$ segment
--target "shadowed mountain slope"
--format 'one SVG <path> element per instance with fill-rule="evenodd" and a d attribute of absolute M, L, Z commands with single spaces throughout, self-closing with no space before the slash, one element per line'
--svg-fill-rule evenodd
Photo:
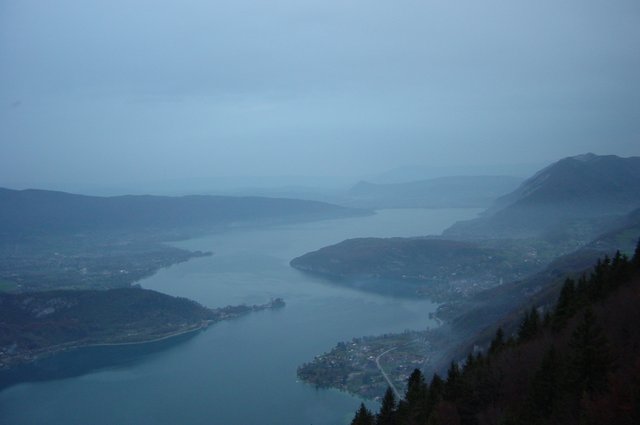
<path fill-rule="evenodd" d="M 131 196 L 99 197 L 40 190 L 13 190 L 0 188 L 0 235 L 7 237 L 45 233 L 56 234 L 89 231 L 161 230 L 200 226 L 229 225 L 234 223 L 286 219 L 307 219 L 337 217 L 355 215 L 363 212 L 320 202 L 285 199 L 252 197 L 200 196 L 167 197 L 161 196 Z"/>
<path fill-rule="evenodd" d="M 457 223 L 443 233 L 443 237 L 450 237 L 466 239 L 517 237 L 546 237 L 567 227 L 572 227 L 592 228 L 602 230 L 610 216 L 625 214 L 640 206 L 640 157 L 623 158 L 611 155 L 607 156 L 586 154 L 563 159 L 545 168 L 526 181 L 515 191 L 498 199 L 495 204 L 477 219 Z"/>

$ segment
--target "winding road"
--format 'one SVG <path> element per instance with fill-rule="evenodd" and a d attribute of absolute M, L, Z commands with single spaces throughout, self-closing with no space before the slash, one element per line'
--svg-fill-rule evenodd
<path fill-rule="evenodd" d="M 398 348 L 399 347 L 394 347 L 392 348 L 387 350 L 377 356 L 375 360 L 377 366 L 384 378 L 387 382 L 390 388 L 391 388 L 395 395 L 397 400 L 401 400 L 402 398 L 401 394 L 399 392 L 382 367 L 380 364 L 380 358 L 386 354 Z"/>

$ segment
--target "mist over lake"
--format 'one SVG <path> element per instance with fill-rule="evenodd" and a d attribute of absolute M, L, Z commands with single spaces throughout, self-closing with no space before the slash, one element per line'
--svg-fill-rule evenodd
<path fill-rule="evenodd" d="M 371 425 L 640 424 L 640 327 L 640 227 L 640 1 L 398 0 L 189 0 L 178 2 L 139 0 L 0 1 L 0 424 Z"/>
<path fill-rule="evenodd" d="M 427 300 L 388 297 L 360 291 L 304 274 L 289 267 L 288 262 L 296 255 L 342 239 L 363 236 L 408 236 L 438 233 L 455 221 L 476 217 L 478 209 L 443 209 L 439 210 L 383 210 L 371 216 L 260 228 L 238 229 L 175 244 L 184 248 L 213 251 L 214 255 L 171 266 L 140 282 L 143 287 L 190 298 L 210 307 L 244 303 L 262 303 L 273 297 L 283 297 L 288 305 L 282 310 L 259 312 L 235 321 L 219 323 L 191 338 L 161 351 L 139 355 L 129 364 L 117 364 L 76 377 L 39 383 L 24 383 L 0 392 L 0 421 L 4 423 L 41 424 L 111 424 L 236 423 L 251 424 L 348 423 L 360 399 L 334 390 L 320 390 L 296 381 L 296 367 L 332 347 L 338 342 L 358 336 L 417 330 L 436 325 L 428 316 L 438 306 Z M 59 362 L 79 362 L 81 351 L 71 356 L 60 355 Z M 243 408 L 247 399 L 252 399 L 253 409 Z M 127 358 L 126 353 L 115 353 L 116 357 Z"/>

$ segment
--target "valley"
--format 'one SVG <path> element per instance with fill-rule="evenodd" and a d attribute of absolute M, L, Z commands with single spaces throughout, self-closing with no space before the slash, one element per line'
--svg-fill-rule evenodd
<path fill-rule="evenodd" d="M 3 303 L 11 306 L 10 297 L 23 297 L 14 305 L 30 308 L 33 324 L 24 317 L 14 324 L 4 318 L 3 361 L 13 383 L 0 394 L 13 394 L 21 384 L 33 389 L 56 387 L 55 377 L 68 375 L 45 372 L 70 359 L 81 359 L 86 349 L 98 350 L 99 363 L 88 363 L 76 372 L 81 376 L 96 376 L 103 367 L 127 370 L 129 358 L 144 359 L 132 347 L 149 341 L 149 355 L 163 355 L 153 347 L 167 338 L 179 340 L 195 331 L 207 329 L 187 339 L 193 344 L 215 334 L 206 344 L 207 356 L 223 350 L 225 358 L 217 357 L 230 369 L 251 344 L 259 344 L 264 355 L 245 359 L 246 374 L 263 375 L 289 397 L 304 397 L 307 407 L 320 402 L 310 390 L 332 388 L 343 391 L 330 396 L 339 412 L 348 412 L 360 398 L 379 401 L 389 383 L 401 395 L 416 367 L 426 374 L 444 373 L 452 361 L 461 362 L 469 352 L 485 352 L 499 323 L 509 335 L 517 330 L 517 319 L 532 302 L 546 310 L 554 302 L 567 275 L 579 277 L 600 257 L 616 249 L 631 253 L 640 227 L 637 210 L 565 218 L 544 230 L 535 222 L 527 232 L 509 233 L 510 237 L 478 238 L 475 232 L 452 237 L 447 229 L 460 228 L 453 217 L 471 219 L 478 210 L 438 210 L 382 210 L 373 215 L 361 210 L 340 210 L 339 218 L 329 213 L 322 221 L 316 213 L 290 220 L 274 218 L 209 228 L 208 236 L 194 228 L 168 227 L 165 232 L 143 227 L 128 237 L 116 232 L 78 232 L 64 238 L 54 231 L 25 239 L 13 233 L 3 248 L 7 258 L 2 274 L 7 290 Z M 185 355 L 198 356 L 203 371 L 206 354 L 178 343 L 169 345 Z M 174 296 L 196 299 L 186 316 L 166 314 L 188 301 Z M 233 381 L 238 375 L 216 368 L 205 376 L 214 381 L 222 375 Z M 476 222 L 510 211 L 509 205 L 483 213 Z M 123 322 L 108 320 L 106 325 L 91 317 L 103 313 L 103 318 L 118 316 Z M 136 291 L 143 297 L 114 297 L 120 291 Z M 278 297 L 287 297 L 287 308 L 277 312 Z M 228 421 L 242 420 L 230 410 L 224 410 Z M 258 387 L 250 390 L 255 401 L 263 394 Z M 64 316 L 66 309 L 79 308 L 76 316 Z M 46 377 L 45 382 L 28 384 L 37 376 Z M 277 363 L 288 372 L 283 374 L 276 368 L 267 373 Z M 309 418 L 302 410 L 291 418 Z M 291 385 L 295 377 L 308 384 Z M 118 355 L 105 354 L 116 346 Z M 225 329 L 222 322 L 238 324 Z M 87 310 L 89 304 L 105 307 Z M 198 400 L 192 390 L 181 387 Z M 206 308 L 201 305 L 229 307 Z"/>
<path fill-rule="evenodd" d="M 605 256 L 612 257 L 617 250 L 632 257 L 640 232 L 639 208 L 640 164 L 636 158 L 601 157 L 590 154 L 561 160 L 539 172 L 512 193 L 497 200 L 494 206 L 473 220 L 456 223 L 438 236 L 424 238 L 352 239 L 311 252 L 292 260 L 291 265 L 307 273 L 327 277 L 343 284 L 384 293 L 400 292 L 399 288 L 414 296 L 426 296 L 441 302 L 436 315 L 444 324 L 433 330 L 425 331 L 429 349 L 419 349 L 417 353 L 426 359 L 419 368 L 428 375 L 445 372 L 451 361 L 463 361 L 469 352 L 486 351 L 497 323 L 514 320 L 531 304 L 551 308 L 566 277 L 586 274 L 596 260 Z M 372 365 L 360 356 L 342 354 L 341 345 L 299 368 L 299 377 L 315 385 L 335 387 L 372 398 L 371 387 L 377 387 L 377 398 L 382 396 L 386 383 Z M 395 335 L 378 337 L 377 344 L 386 349 L 394 348 L 394 355 L 416 356 L 415 348 L 404 349 L 393 343 Z M 390 375 L 400 388 L 407 379 L 407 371 L 400 368 Z M 352 352 L 367 352 L 371 340 L 366 343 L 355 343 L 351 348 Z M 499 230 L 480 237 L 475 229 L 488 229 L 489 222 Z M 593 209 L 599 196 L 611 201 L 611 207 L 603 204 Z M 600 175 L 606 184 L 585 187 Z M 540 212 L 541 207 L 551 216 L 526 220 Z M 368 377 L 364 384 L 351 379 L 364 373 Z M 508 331 L 515 332 L 512 324 Z M 563 213 L 550 213 L 557 209 Z"/>

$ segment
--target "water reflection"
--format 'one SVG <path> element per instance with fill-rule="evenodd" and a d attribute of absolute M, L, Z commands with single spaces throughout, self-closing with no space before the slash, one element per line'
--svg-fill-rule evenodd
<path fill-rule="evenodd" d="M 80 376 L 103 369 L 118 367 L 133 367 L 141 362 L 148 360 L 153 355 L 165 351 L 191 340 L 202 331 L 195 331 L 170 338 L 142 344 L 131 344 L 85 347 L 73 349 L 42 358 L 30 363 L 7 370 L 0 371 L 0 391 L 17 384 L 28 382 L 34 382 L 70 378 Z"/>

